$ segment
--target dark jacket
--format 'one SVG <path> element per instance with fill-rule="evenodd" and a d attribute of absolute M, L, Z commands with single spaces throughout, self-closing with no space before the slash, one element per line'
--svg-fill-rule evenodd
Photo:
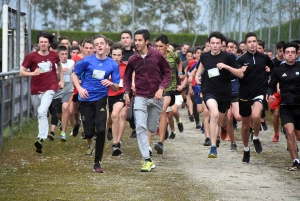
<path fill-rule="evenodd" d="M 167 61 L 161 53 L 157 51 L 151 46 L 148 45 L 148 52 L 145 58 L 142 58 L 138 52 L 136 51 L 134 55 L 130 57 L 125 71 L 124 78 L 124 89 L 126 94 L 129 94 L 131 89 L 132 83 L 132 75 L 135 71 L 135 82 L 136 95 L 147 98 L 154 98 L 155 94 L 159 88 L 164 89 L 168 86 L 171 80 L 171 73 L 172 75 L 171 69 Z"/>

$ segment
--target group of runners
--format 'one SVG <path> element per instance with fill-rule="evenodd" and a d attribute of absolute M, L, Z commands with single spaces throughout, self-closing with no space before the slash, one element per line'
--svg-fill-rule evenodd
<path fill-rule="evenodd" d="M 217 158 L 220 140 L 231 140 L 230 151 L 237 151 L 234 133 L 237 121 L 241 121 L 241 133 L 244 153 L 241 162 L 250 163 L 250 151 L 249 138 L 253 143 L 255 152 L 259 154 L 264 151 L 259 138 L 259 131 L 267 129 L 264 117 L 269 101 L 273 116 L 274 135 L 272 142 L 279 142 L 279 115 L 287 138 L 287 144 L 293 163 L 289 170 L 298 170 L 300 166 L 296 140 L 300 140 L 300 82 L 299 41 L 285 42 L 278 42 L 276 46 L 276 58 L 271 55 L 272 51 L 264 51 L 264 42 L 257 39 L 256 33 L 250 32 L 245 35 L 245 40 L 239 43 L 226 37 L 220 32 L 212 32 L 203 46 L 195 46 L 192 51 L 187 43 L 174 49 L 166 35 L 162 34 L 151 42 L 149 29 L 139 29 L 134 34 L 134 44 L 132 40 L 132 34 L 128 29 L 120 32 L 120 41 L 115 43 L 101 34 L 80 41 L 74 40 L 70 43 L 68 37 L 62 37 L 57 45 L 52 34 L 41 32 L 38 36 L 38 50 L 27 55 L 22 65 L 20 76 L 31 76 L 31 94 L 32 102 L 39 126 L 37 139 L 34 143 L 37 152 L 41 154 L 46 139 L 55 140 L 55 127 L 59 127 L 61 132 L 59 137 L 61 141 L 67 141 L 67 128 L 69 120 L 73 129 L 69 135 L 77 137 L 81 123 L 83 125 L 81 138 L 87 141 L 88 148 L 85 155 L 94 157 L 93 171 L 100 173 L 104 172 L 102 162 L 105 140 L 111 140 L 112 156 L 122 155 L 121 140 L 128 120 L 132 130 L 130 138 L 137 138 L 138 146 L 144 160 L 140 172 L 149 172 L 156 166 L 151 158 L 153 151 L 151 145 L 151 136 L 155 133 L 159 133 L 159 139 L 154 148 L 158 154 L 164 154 L 164 140 L 176 138 L 176 123 L 179 132 L 184 132 L 184 126 L 180 118 L 179 107 L 187 107 L 190 121 L 196 122 L 196 129 L 200 129 L 206 136 L 204 146 L 210 146 L 208 158 Z M 49 133 L 48 114 L 51 113 L 51 127 Z M 203 111 L 203 119 L 201 123 L 199 116 Z"/>

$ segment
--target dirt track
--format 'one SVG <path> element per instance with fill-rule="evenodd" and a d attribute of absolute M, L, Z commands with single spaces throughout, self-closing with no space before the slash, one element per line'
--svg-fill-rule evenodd
<path fill-rule="evenodd" d="M 207 158 L 209 147 L 203 147 L 205 136 L 195 129 L 195 123 L 189 122 L 187 115 L 185 110 L 180 109 L 181 118 L 184 124 L 185 131 L 177 135 L 175 140 L 169 140 L 165 142 L 165 149 L 164 158 L 172 157 L 176 157 L 181 168 L 190 179 L 190 182 L 195 185 L 200 184 L 206 186 L 208 191 L 212 192 L 215 196 L 216 200 L 300 200 L 299 190 L 300 172 L 291 172 L 286 169 L 291 165 L 289 153 L 286 149 L 286 141 L 285 136 L 281 133 L 279 143 L 272 143 L 273 130 L 272 125 L 268 122 L 269 130 L 260 132 L 260 137 L 264 151 L 262 154 L 255 153 L 252 142 L 251 145 L 251 159 L 250 164 L 242 164 L 243 148 L 239 130 L 235 130 L 238 148 L 238 152 L 229 152 L 230 142 L 222 141 L 218 150 L 218 159 Z M 156 162 L 158 169 L 160 165 L 159 156 L 155 154 Z M 191 197 L 191 200 L 198 200 L 194 197 Z"/>

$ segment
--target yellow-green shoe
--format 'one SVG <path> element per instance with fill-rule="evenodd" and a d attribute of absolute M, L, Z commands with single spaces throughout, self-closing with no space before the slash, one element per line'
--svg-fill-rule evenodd
<path fill-rule="evenodd" d="M 141 170 L 141 172 L 149 172 L 156 167 L 153 161 L 152 162 L 148 161 L 144 161 L 146 162 L 143 162 Z"/>
<path fill-rule="evenodd" d="M 61 132 L 60 136 L 60 140 L 63 142 L 66 142 L 67 141 L 66 134 L 65 132 Z"/>

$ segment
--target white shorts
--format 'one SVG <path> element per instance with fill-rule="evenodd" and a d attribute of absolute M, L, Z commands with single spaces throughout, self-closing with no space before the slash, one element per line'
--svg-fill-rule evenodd
<path fill-rule="evenodd" d="M 175 95 L 175 103 L 173 104 L 176 104 L 178 106 L 182 104 L 183 102 L 183 100 L 182 95 Z M 166 112 L 170 112 L 171 111 L 171 107 L 168 107 L 166 111 Z"/>

